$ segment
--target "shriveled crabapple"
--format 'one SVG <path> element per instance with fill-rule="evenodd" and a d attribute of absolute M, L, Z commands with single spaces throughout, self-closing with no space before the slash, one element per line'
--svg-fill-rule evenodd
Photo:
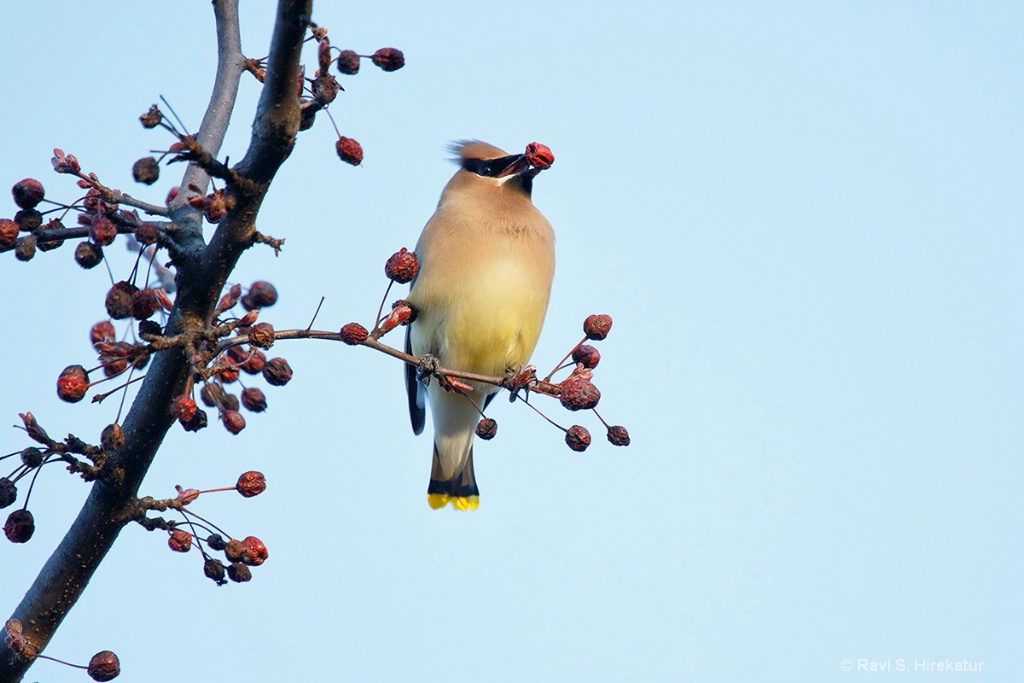
<path fill-rule="evenodd" d="M 192 543 L 192 535 L 183 530 L 174 530 L 169 534 L 168 544 L 171 550 L 184 553 L 190 550 Z"/>
<path fill-rule="evenodd" d="M 239 562 L 233 562 L 227 569 L 227 573 L 230 580 L 239 583 L 251 581 L 252 576 L 251 571 L 248 566 Z"/>
<path fill-rule="evenodd" d="M 172 400 L 169 408 L 171 415 L 180 421 L 183 425 L 191 420 L 198 409 L 194 399 L 188 395 L 179 395 Z"/>
<path fill-rule="evenodd" d="M 524 156 L 531 166 L 541 170 L 549 168 L 554 163 L 554 157 L 549 147 L 540 143 L 533 142 L 527 145 Z"/>
<path fill-rule="evenodd" d="M 418 272 L 418 262 L 416 254 L 402 247 L 399 251 L 393 254 L 387 261 L 385 265 L 385 276 L 399 284 L 405 284 L 413 280 L 416 276 Z"/>
<path fill-rule="evenodd" d="M 26 178 L 15 184 L 12 189 L 12 193 L 15 203 L 22 209 L 34 209 L 44 198 L 45 193 L 42 185 L 38 180 L 30 178 Z"/>
<path fill-rule="evenodd" d="M 204 575 L 214 581 L 219 585 L 227 583 L 225 578 L 226 572 L 225 566 L 221 561 L 214 558 L 208 558 L 204 563 Z"/>
<path fill-rule="evenodd" d="M 236 410 L 225 410 L 222 415 L 221 418 L 222 423 L 229 432 L 236 435 L 242 431 L 246 425 L 244 417 Z"/>
<path fill-rule="evenodd" d="M 111 651 L 106 650 L 97 653 L 91 658 L 87 668 L 87 673 L 94 681 L 103 682 L 112 680 L 120 674 L 120 664 L 117 655 Z"/>
<path fill-rule="evenodd" d="M 14 219 L 23 232 L 31 232 L 40 228 L 42 224 L 42 214 L 38 211 L 34 209 L 22 209 L 15 214 Z"/>
<path fill-rule="evenodd" d="M 249 289 L 249 300 L 254 308 L 263 308 L 272 306 L 278 301 L 278 293 L 273 284 L 265 281 L 257 281 L 252 283 Z"/>
<path fill-rule="evenodd" d="M 356 140 L 344 136 L 340 136 L 336 143 L 336 151 L 340 159 L 346 163 L 356 166 L 360 165 L 363 159 L 363 150 L 360 144 Z"/>
<path fill-rule="evenodd" d="M 590 345 L 582 344 L 575 349 L 572 354 L 572 360 L 576 363 L 581 364 L 588 369 L 594 369 L 598 364 L 600 360 L 600 353 L 596 348 Z"/>
<path fill-rule="evenodd" d="M 578 376 L 571 376 L 561 383 L 561 390 L 559 396 L 559 400 L 564 407 L 572 411 L 591 409 L 597 406 L 601 395 L 599 390 L 588 379 Z"/>
<path fill-rule="evenodd" d="M 84 367 L 80 365 L 72 365 L 67 367 L 60 373 L 57 383 L 57 391 L 58 395 L 62 400 L 72 403 L 80 401 L 83 399 L 89 387 L 89 377 Z"/>
<path fill-rule="evenodd" d="M 259 566 L 265 562 L 268 557 L 268 552 L 266 547 L 260 539 L 254 536 L 248 536 L 243 541 L 246 548 L 242 561 L 249 566 Z"/>
<path fill-rule="evenodd" d="M 605 339 L 609 333 L 612 326 L 612 318 L 608 315 L 600 315 L 596 314 L 588 316 L 584 322 L 584 333 L 588 339 L 597 341 Z"/>
<path fill-rule="evenodd" d="M 117 229 L 115 223 L 105 216 L 97 216 L 91 222 L 89 226 L 90 239 L 99 246 L 107 246 L 112 244 L 117 235 Z"/>
<path fill-rule="evenodd" d="M 342 50 L 335 61 L 339 72 L 346 75 L 354 75 L 358 73 L 360 65 L 360 57 L 354 50 Z"/>
<path fill-rule="evenodd" d="M 15 256 L 19 261 L 26 262 L 34 258 L 37 248 L 37 241 L 34 235 L 27 235 L 17 238 L 15 246 Z"/>
<path fill-rule="evenodd" d="M 258 471 L 248 471 L 239 476 L 236 486 L 236 490 L 244 497 L 248 498 L 256 496 L 266 490 L 266 481 L 264 475 Z"/>
<path fill-rule="evenodd" d="M 154 184 L 159 178 L 159 165 L 156 159 L 150 155 L 139 159 L 133 164 L 132 169 L 133 179 L 137 182 L 148 185 Z"/>
<path fill-rule="evenodd" d="M 9 515 L 4 526 L 4 532 L 9 541 L 13 543 L 24 543 L 30 540 L 34 532 L 35 528 L 33 515 L 27 509 L 20 509 L 13 512 Z"/>
<path fill-rule="evenodd" d="M 54 239 L 54 236 L 59 236 L 59 232 L 64 230 L 64 226 L 60 219 L 53 218 L 41 227 L 37 240 L 37 245 L 38 249 L 45 252 L 58 248 L 64 244 L 64 239 Z"/>
<path fill-rule="evenodd" d="M 352 322 L 344 325 L 340 331 L 341 338 L 343 342 L 349 345 L 359 345 L 366 341 L 369 335 L 367 329 L 359 323 Z"/>
<path fill-rule="evenodd" d="M 475 430 L 477 436 L 484 440 L 488 440 L 493 439 L 497 431 L 497 425 L 496 421 L 490 418 L 483 418 L 478 423 Z"/>
<path fill-rule="evenodd" d="M 608 428 L 607 437 L 612 444 L 618 446 L 628 446 L 630 443 L 630 437 L 626 428 L 620 425 L 613 425 Z"/>
<path fill-rule="evenodd" d="M 262 371 L 264 379 L 270 384 L 274 386 L 282 386 L 288 383 L 293 375 L 292 369 L 285 359 L 279 357 L 271 359 L 267 362 Z"/>
<path fill-rule="evenodd" d="M 395 71 L 402 68 L 405 64 L 404 55 L 401 50 L 386 47 L 376 50 L 371 57 L 372 62 L 381 69 L 387 72 Z"/>
<path fill-rule="evenodd" d="M 579 425 L 573 425 L 566 431 L 565 440 L 570 449 L 579 452 L 585 451 L 591 442 L 591 435 L 587 429 Z"/>
<path fill-rule="evenodd" d="M 263 391 L 256 387 L 246 387 L 241 394 L 241 404 L 248 410 L 252 412 L 264 412 L 267 408 L 267 402 Z"/>
<path fill-rule="evenodd" d="M 103 253 L 101 247 L 90 242 L 83 241 L 76 246 L 74 259 L 78 265 L 85 269 L 90 269 L 95 267 L 101 263 L 103 259 Z"/>
<path fill-rule="evenodd" d="M 116 338 L 116 331 L 113 325 L 108 321 L 100 321 L 93 325 L 90 331 L 90 340 L 93 345 L 101 342 L 110 343 L 114 342 Z"/>
<path fill-rule="evenodd" d="M 13 220 L 4 218 L 0 220 L 0 248 L 8 248 L 14 245 L 18 237 L 20 226 Z"/>

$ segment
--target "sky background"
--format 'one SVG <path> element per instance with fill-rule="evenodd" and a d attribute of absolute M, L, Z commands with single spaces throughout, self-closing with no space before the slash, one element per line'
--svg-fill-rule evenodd
<path fill-rule="evenodd" d="M 324 342 L 279 342 L 272 351 L 289 359 L 296 376 L 286 388 L 266 388 L 270 409 L 234 438 L 217 425 L 194 436 L 173 428 L 142 489 L 146 495 L 171 497 L 174 487 L 230 486 L 248 468 L 264 471 L 270 486 L 261 497 L 203 496 L 193 508 L 237 536 L 261 536 L 271 555 L 248 585 L 218 588 L 202 576 L 200 555 L 170 553 L 164 535 L 129 526 L 46 652 L 82 664 L 101 648 L 119 653 L 125 681 L 197 679 L 396 681 L 882 681 L 894 674 L 858 671 L 865 663 L 985 662 L 977 675 L 918 671 L 914 679 L 1018 681 L 1024 671 L 1021 484 L 1024 477 L 1024 309 L 1021 272 L 1024 169 L 1024 6 L 1015 2 L 637 2 L 585 8 L 525 0 L 514 3 L 319 3 L 313 12 L 336 46 L 368 54 L 382 45 L 404 49 L 409 65 L 390 75 L 365 64 L 331 108 L 340 129 L 365 147 L 362 168 L 339 163 L 326 117 L 302 136 L 265 202 L 257 228 L 288 241 L 279 259 L 266 248 L 246 253 L 233 281 L 271 280 L 282 298 L 263 318 L 280 328 L 306 327 L 322 295 L 318 328 L 371 320 L 385 287 L 382 264 L 398 247 L 412 247 L 452 170 L 444 148 L 452 139 L 481 138 L 513 152 L 534 140 L 551 146 L 557 163 L 537 180 L 533 199 L 556 229 L 558 264 L 547 322 L 533 361 L 547 370 L 579 339 L 585 315 L 602 311 L 615 317 L 596 376 L 603 416 L 630 429 L 633 446 L 612 448 L 592 418 L 547 407 L 559 423 L 582 422 L 596 437 L 586 454 L 571 453 L 558 432 L 523 407 L 494 402 L 499 437 L 476 448 L 482 506 L 476 513 L 433 512 L 425 504 L 431 440 L 410 433 L 399 365 L 377 353 Z M 6 6 L 0 33 L 0 187 L 37 176 L 53 199 L 73 199 L 78 188 L 50 170 L 51 149 L 60 146 L 108 184 L 160 204 L 178 168 L 152 189 L 133 185 L 130 164 L 170 141 L 136 120 L 162 93 L 191 128 L 198 127 L 212 83 L 215 45 L 208 2 L 174 4 L 45 2 Z M 87 330 L 105 315 L 106 269 L 80 270 L 68 245 L 22 265 L 9 252 L 1 258 L 0 425 L 30 409 L 50 432 L 97 440 L 118 404 L 61 404 L 53 388 L 61 367 L 94 362 Z M 0 544 L 0 611 L 9 614 L 80 508 L 88 488 L 55 468 L 42 472 L 30 503 L 38 528 L 30 544 Z M 273 4 L 247 0 L 242 10 L 243 47 L 250 57 L 266 55 Z M 223 155 L 243 157 L 259 85 L 246 77 Z M 25 680 L 81 681 L 82 673 L 40 661 Z M 132 260 L 120 243 L 107 251 L 116 277 L 127 276 Z M 0 455 L 29 445 L 22 432 L 0 430 Z M 0 197 L 0 217 L 14 214 L 13 201 Z"/>

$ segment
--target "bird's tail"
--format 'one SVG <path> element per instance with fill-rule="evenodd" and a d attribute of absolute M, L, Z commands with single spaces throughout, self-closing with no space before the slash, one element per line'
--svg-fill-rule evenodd
<path fill-rule="evenodd" d="M 472 446 L 460 470 L 455 471 L 451 479 L 445 479 L 441 465 L 439 453 L 435 443 L 434 448 L 430 481 L 428 487 L 428 503 L 432 509 L 441 509 L 450 503 L 454 509 L 464 511 L 477 509 L 479 505 L 479 492 L 476 482 L 473 463 L 473 453 Z"/>

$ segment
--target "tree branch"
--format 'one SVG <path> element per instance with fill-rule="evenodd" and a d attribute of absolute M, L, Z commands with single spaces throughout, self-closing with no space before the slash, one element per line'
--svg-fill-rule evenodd
<path fill-rule="evenodd" d="M 298 125 L 298 105 L 293 89 L 298 76 L 299 56 L 311 9 L 311 0 L 280 0 L 273 37 L 267 82 L 253 128 L 251 147 L 238 169 L 253 182 L 244 184 L 236 208 L 223 220 L 208 248 L 202 241 L 202 216 L 181 199 L 171 213 L 174 224 L 167 228 L 168 237 L 175 243 L 174 253 L 179 293 L 167 326 L 167 334 L 177 334 L 187 327 L 208 324 L 221 289 L 241 253 L 251 242 L 256 213 L 273 176 L 290 153 Z M 181 390 L 187 375 L 186 359 L 180 349 L 157 353 L 124 424 L 125 443 L 108 460 L 110 476 L 95 482 L 80 513 L 11 616 L 22 623 L 27 640 L 39 653 L 45 648 L 110 549 L 127 520 L 135 518 L 138 489 L 173 421 L 168 409 L 171 399 Z M 236 0 L 214 0 L 218 42 L 218 68 L 213 93 L 197 139 L 214 156 L 220 149 L 231 115 L 242 67 Z M 6 647 L 0 649 L 0 681 L 20 681 L 32 662 Z M 182 185 L 206 186 L 208 175 L 193 163 L 186 171 Z"/>

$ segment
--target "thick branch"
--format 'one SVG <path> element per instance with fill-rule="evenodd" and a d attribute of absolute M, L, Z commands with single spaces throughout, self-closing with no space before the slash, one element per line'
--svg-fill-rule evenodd
<path fill-rule="evenodd" d="M 124 423 L 125 443 L 110 459 L 113 477 L 95 482 L 80 513 L 12 615 L 22 623 L 26 637 L 39 652 L 44 649 L 113 544 L 127 520 L 134 518 L 138 489 L 172 421 L 168 409 L 171 399 L 180 391 L 187 374 L 186 359 L 181 351 L 170 350 L 157 354 Z M 294 91 L 286 93 L 285 82 L 295 85 L 299 56 L 312 1 L 281 0 L 274 32 L 267 88 L 261 102 L 243 172 L 258 180 L 258 187 L 248 187 L 237 209 L 221 225 L 208 249 L 203 250 L 200 219 L 192 207 L 180 206 L 172 213 L 176 228 L 174 257 L 179 270 L 179 294 L 166 329 L 171 336 L 190 326 L 205 325 L 211 317 L 222 286 L 251 237 L 257 209 L 279 165 L 288 157 L 298 124 L 298 111 Z M 204 149 L 217 154 L 229 121 L 242 65 L 237 16 L 237 0 L 214 0 L 218 40 L 218 67 L 214 93 L 197 137 Z M 19 681 L 31 663 L 4 647 L 0 649 L 0 682 Z M 205 185 L 207 178 L 203 170 L 190 165 L 182 185 Z"/>

